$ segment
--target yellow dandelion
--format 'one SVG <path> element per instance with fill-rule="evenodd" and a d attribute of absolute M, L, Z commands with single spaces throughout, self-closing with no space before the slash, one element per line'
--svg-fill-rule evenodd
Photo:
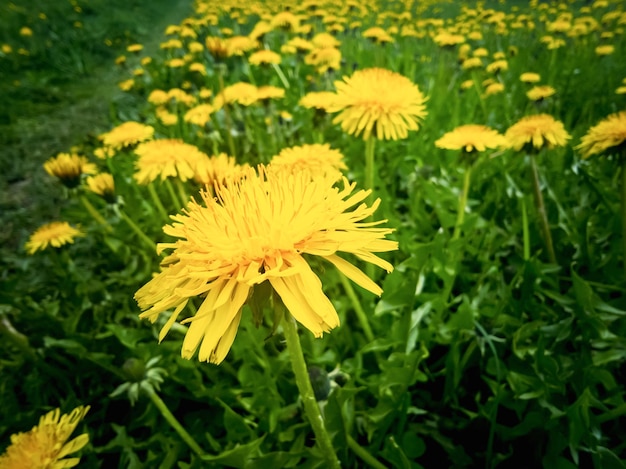
<path fill-rule="evenodd" d="M 595 48 L 595 51 L 596 55 L 600 56 L 604 56 L 613 54 L 616 48 L 612 45 L 600 45 Z"/>
<path fill-rule="evenodd" d="M 167 92 L 159 89 L 154 89 L 149 95 L 147 99 L 151 104 L 158 105 L 162 105 L 168 102 L 170 98 Z"/>
<path fill-rule="evenodd" d="M 208 75 L 207 74 L 206 68 L 204 64 L 199 62 L 195 62 L 191 64 L 190 63 L 188 70 L 191 72 L 197 72 L 204 76 Z"/>
<path fill-rule="evenodd" d="M 237 103 L 246 106 L 253 104 L 258 100 L 258 90 L 256 86 L 245 82 L 238 82 L 224 88 L 224 90 L 215 97 L 214 104 L 215 109 L 218 110 L 222 108 L 225 103 Z"/>
<path fill-rule="evenodd" d="M 210 119 L 211 114 L 215 111 L 214 107 L 209 104 L 201 104 L 192 108 L 186 112 L 183 118 L 185 122 L 191 123 L 200 126 L 204 126 Z"/>
<path fill-rule="evenodd" d="M 79 462 L 79 457 L 66 458 L 65 457 L 82 449 L 89 441 L 89 435 L 85 433 L 71 440 L 67 441 L 80 421 L 84 418 L 90 407 L 82 406 L 75 409 L 69 414 L 60 415 L 60 409 L 54 410 L 41 417 L 38 425 L 27 432 L 14 434 L 10 436 L 10 444 L 4 454 L 0 455 L 0 467 L 4 469 L 59 469 L 75 467 Z"/>
<path fill-rule="evenodd" d="M 32 255 L 39 250 L 43 250 L 50 246 L 57 248 L 69 243 L 73 243 L 75 237 L 84 236 L 84 233 L 78 229 L 70 226 L 68 222 L 60 222 L 51 222 L 40 227 L 31 235 L 25 245 L 28 254 Z"/>
<path fill-rule="evenodd" d="M 378 43 L 393 42 L 393 39 L 387 31 L 380 27 L 376 26 L 377 27 L 371 27 L 361 33 L 362 37 L 373 40 Z"/>
<path fill-rule="evenodd" d="M 464 80 L 460 85 L 461 90 L 466 90 L 471 88 L 475 85 L 473 80 L 469 79 L 468 80 Z"/>
<path fill-rule="evenodd" d="M 100 196 L 108 203 L 112 204 L 117 201 L 115 194 L 115 186 L 112 174 L 108 173 L 99 173 L 86 179 L 87 188 L 92 192 Z"/>
<path fill-rule="evenodd" d="M 310 92 L 304 95 L 300 100 L 298 104 L 304 107 L 309 109 L 313 108 L 326 111 L 334 102 L 336 100 L 337 94 L 333 92 L 327 91 L 323 91 L 319 92 Z"/>
<path fill-rule="evenodd" d="M 225 40 L 226 44 L 227 54 L 229 56 L 240 56 L 249 51 L 258 48 L 258 42 L 252 38 L 248 36 L 235 36 Z"/>
<path fill-rule="evenodd" d="M 293 48 L 294 52 L 300 51 L 301 52 L 311 51 L 314 47 L 313 43 L 304 39 L 299 37 L 296 37 L 289 40 L 285 45 Z"/>
<path fill-rule="evenodd" d="M 279 28 L 287 30 L 295 30 L 299 27 L 300 21 L 299 17 L 292 13 L 293 12 L 285 11 L 277 14 L 271 18 L 269 25 L 272 28 Z"/>
<path fill-rule="evenodd" d="M 441 47 L 452 47 L 456 45 L 464 43 L 466 39 L 463 35 L 457 34 L 453 34 L 445 31 L 440 33 L 433 37 L 434 42 Z"/>
<path fill-rule="evenodd" d="M 525 83 L 535 83 L 540 81 L 541 79 L 540 75 L 538 73 L 530 72 L 526 72 L 521 74 L 519 80 Z"/>
<path fill-rule="evenodd" d="M 186 63 L 184 59 L 180 58 L 174 58 L 164 63 L 171 68 L 179 68 L 185 66 Z"/>
<path fill-rule="evenodd" d="M 518 151 L 525 147 L 531 150 L 538 150 L 544 147 L 552 148 L 558 146 L 564 146 L 571 137 L 566 131 L 562 123 L 554 119 L 551 115 L 545 114 L 537 114 L 523 117 L 506 131 L 505 136 L 510 147 Z"/>
<path fill-rule="evenodd" d="M 224 153 L 210 157 L 206 156 L 201 158 L 196 162 L 195 168 L 194 181 L 211 188 L 217 184 L 224 185 L 228 181 L 236 181 L 244 177 L 249 167 L 248 165 L 238 165 L 234 157 L 229 156 Z"/>
<path fill-rule="evenodd" d="M 24 26 L 19 30 L 19 34 L 24 37 L 30 37 L 34 34 L 33 33 L 32 29 L 26 26 Z"/>
<path fill-rule="evenodd" d="M 332 47 L 325 47 L 323 48 L 314 48 L 305 56 L 304 60 L 305 64 L 315 66 L 319 74 L 325 73 L 330 69 L 337 70 L 340 68 L 341 60 L 341 53 L 339 49 Z"/>
<path fill-rule="evenodd" d="M 118 87 L 123 91 L 128 91 L 132 89 L 135 84 L 135 80 L 131 78 L 118 83 Z"/>
<path fill-rule="evenodd" d="M 486 66 L 486 71 L 490 73 L 497 73 L 499 72 L 508 70 L 508 62 L 505 60 L 497 60 Z"/>
<path fill-rule="evenodd" d="M 587 158 L 595 154 L 599 154 L 615 147 L 621 147 L 622 152 L 626 141 L 626 111 L 622 111 L 610 115 L 588 130 L 588 131 L 581 139 L 581 143 L 575 148 L 581 151 L 584 158 Z"/>
<path fill-rule="evenodd" d="M 471 57 L 464 60 L 463 61 L 461 65 L 462 69 L 467 70 L 479 68 L 483 67 L 483 63 L 480 57 Z"/>
<path fill-rule="evenodd" d="M 182 357 L 189 359 L 198 351 L 198 360 L 219 363 L 224 360 L 234 340 L 242 314 L 242 308 L 255 287 L 267 281 L 293 316 L 318 338 L 339 325 L 339 318 L 333 305 L 322 290 L 322 283 L 302 255 L 319 256 L 336 266 L 340 272 L 368 291 L 380 295 L 383 291 L 359 269 L 337 254 L 341 252 L 352 254 L 362 260 L 376 265 L 390 272 L 394 267 L 373 253 L 397 250 L 397 242 L 384 239 L 393 230 L 372 226 L 383 222 L 364 223 L 380 205 L 379 198 L 371 207 L 364 203 L 370 192 L 362 190 L 354 193 L 355 185 L 343 179 L 343 189 L 334 187 L 335 178 L 313 178 L 307 173 L 290 174 L 260 166 L 257 172 L 252 169 L 238 182 L 215 187 L 215 197 L 211 192 L 201 191 L 201 203 L 192 200 L 182 214 L 173 217 L 174 223 L 164 227 L 164 233 L 179 240 L 172 243 L 159 243 L 159 250 L 174 249 L 164 261 L 163 270 L 134 294 L 142 311 L 140 317 L 155 322 L 161 313 L 174 309 L 158 337 L 162 340 L 192 297 L 201 296 L 203 300 L 195 315 L 182 322 L 190 324 L 181 351 Z"/>
<path fill-rule="evenodd" d="M 177 124 L 178 118 L 177 114 L 170 112 L 167 108 L 163 107 L 158 107 L 155 111 L 155 115 L 162 124 L 166 126 L 172 126 Z"/>
<path fill-rule="evenodd" d="M 325 48 L 336 48 L 340 46 L 341 42 L 331 35 L 331 34 L 324 32 L 315 35 L 312 39 L 312 43 L 314 48 L 324 49 Z"/>
<path fill-rule="evenodd" d="M 533 101 L 540 101 L 554 95 L 556 91 L 553 87 L 546 85 L 538 85 L 530 89 L 526 94 L 529 99 Z"/>
<path fill-rule="evenodd" d="M 130 121 L 119 125 L 110 131 L 99 136 L 99 139 L 103 142 L 104 146 L 114 150 L 118 150 L 152 138 L 154 133 L 154 128 L 134 121 Z"/>
<path fill-rule="evenodd" d="M 471 124 L 466 125 L 462 125 L 445 134 L 435 142 L 435 146 L 439 148 L 451 150 L 462 150 L 467 153 L 476 152 L 482 152 L 488 149 L 494 149 L 506 146 L 507 141 L 504 136 L 500 134 L 495 130 L 483 125 Z"/>
<path fill-rule="evenodd" d="M 350 134 L 357 136 L 362 133 L 365 140 L 373 133 L 378 139 L 391 139 L 395 140 L 407 138 L 409 130 L 417 131 L 421 120 L 426 116 L 425 99 L 418 86 L 405 77 L 389 70 L 378 68 L 371 68 L 357 71 L 351 77 L 344 77 L 342 81 L 334 81 L 337 92 L 334 102 L 326 109 L 330 113 L 339 112 L 332 122 L 336 124 L 340 123 L 343 130 Z"/>
<path fill-rule="evenodd" d="M 134 175 L 135 180 L 140 184 L 147 184 L 159 178 L 163 180 L 169 177 L 178 178 L 183 181 L 193 178 L 195 165 L 198 160 L 207 156 L 193 145 L 186 143 L 179 139 L 160 139 L 142 143 L 136 147 L 135 152 L 139 157 L 136 163 L 136 171 Z"/>
<path fill-rule="evenodd" d="M 228 56 L 228 46 L 226 40 L 219 37 L 209 36 L 205 38 L 205 44 L 207 49 L 214 59 L 218 60 L 224 58 Z"/>
<path fill-rule="evenodd" d="M 132 44 L 127 46 L 126 51 L 132 53 L 137 53 L 143 50 L 144 46 L 140 44 Z"/>
<path fill-rule="evenodd" d="M 264 85 L 266 86 L 261 86 L 257 88 L 257 99 L 261 101 L 271 99 L 282 99 L 285 95 L 285 89 L 270 85 Z"/>
<path fill-rule="evenodd" d="M 336 180 L 341 179 L 341 171 L 348 169 L 344 162 L 344 155 L 338 150 L 331 148 L 329 144 L 307 144 L 283 149 L 280 153 L 272 158 L 270 164 L 274 168 L 294 173 L 304 171 L 308 171 L 315 177 L 320 176 L 335 175 Z"/>
<path fill-rule="evenodd" d="M 250 64 L 254 65 L 273 64 L 280 64 L 281 60 L 281 56 L 277 53 L 270 50 L 260 50 L 251 54 L 248 60 Z"/>
<path fill-rule="evenodd" d="M 93 174 L 98 170 L 94 164 L 89 162 L 87 158 L 73 153 L 60 153 L 55 157 L 51 158 L 44 163 L 44 169 L 48 174 L 57 178 L 68 188 L 76 188 L 80 183 L 82 174 Z"/>
<path fill-rule="evenodd" d="M 262 21 L 257 22 L 248 36 L 255 40 L 258 40 L 262 38 L 273 30 L 273 28 L 271 24 L 265 21 L 261 20 Z"/>

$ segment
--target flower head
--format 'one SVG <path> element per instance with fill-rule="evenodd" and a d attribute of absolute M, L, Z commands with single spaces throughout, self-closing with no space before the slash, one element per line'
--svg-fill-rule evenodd
<path fill-rule="evenodd" d="M 445 134 L 434 143 L 436 147 L 451 150 L 462 150 L 468 153 L 475 152 L 482 152 L 489 148 L 495 149 L 506 145 L 506 139 L 496 131 L 484 125 L 469 124 L 467 125 L 462 125 Z"/>
<path fill-rule="evenodd" d="M 88 161 L 86 157 L 75 154 L 64 153 L 60 153 L 55 157 L 51 158 L 44 163 L 44 170 L 50 175 L 56 177 L 68 188 L 74 188 L 79 185 L 82 174 L 91 174 L 97 171 L 96 166 Z"/>
<path fill-rule="evenodd" d="M 32 255 L 37 251 L 46 249 L 49 245 L 53 247 L 57 248 L 69 243 L 73 243 L 75 237 L 84 235 L 80 230 L 72 227 L 66 222 L 52 222 L 42 226 L 32 233 L 25 245 L 27 252 Z"/>
<path fill-rule="evenodd" d="M 336 93 L 328 91 L 320 91 L 318 92 L 310 92 L 304 95 L 300 100 L 298 104 L 306 108 L 313 108 L 323 110 L 327 110 L 332 104 L 337 97 Z"/>
<path fill-rule="evenodd" d="M 212 187 L 216 184 L 224 185 L 229 181 L 239 180 L 244 177 L 250 165 L 239 165 L 234 157 L 229 156 L 224 153 L 218 155 L 199 159 L 196 163 L 195 170 L 194 180 L 201 184 Z"/>
<path fill-rule="evenodd" d="M 538 73 L 530 72 L 525 72 L 520 75 L 520 81 L 527 83 L 535 83 L 540 81 L 541 79 L 540 75 Z"/>
<path fill-rule="evenodd" d="M 101 134 L 99 138 L 103 141 L 104 146 L 117 150 L 128 147 L 135 144 L 152 138 L 154 133 L 154 128 L 134 121 L 128 121 L 116 127 L 107 133 Z"/>
<path fill-rule="evenodd" d="M 342 129 L 348 133 L 357 136 L 362 133 L 365 140 L 373 133 L 378 139 L 403 139 L 408 137 L 408 130 L 419 130 L 418 123 L 426 116 L 425 99 L 418 87 L 407 78 L 389 70 L 378 68 L 370 68 L 355 72 L 351 77 L 344 77 L 342 81 L 336 81 L 337 95 L 333 103 L 327 108 L 327 112 L 341 112 L 334 118 L 333 123 L 341 123 Z"/>
<path fill-rule="evenodd" d="M 78 424 L 89 410 L 89 406 L 81 407 L 73 410 L 70 414 L 60 415 L 60 409 L 56 409 L 41 417 L 38 425 L 34 427 L 28 432 L 11 435 L 11 443 L 4 454 L 0 455 L 0 467 L 4 469 L 61 469 L 75 467 L 79 462 L 79 458 L 64 458 L 70 454 L 74 453 L 84 447 L 89 442 L 89 435 L 85 433 L 73 439 L 66 443 Z"/>
<path fill-rule="evenodd" d="M 185 113 L 184 117 L 184 121 L 200 126 L 204 126 L 210 120 L 210 116 L 215 110 L 213 106 L 209 104 L 200 104 L 191 109 Z"/>
<path fill-rule="evenodd" d="M 571 138 L 560 121 L 556 121 L 551 115 L 545 114 L 538 114 L 536 115 L 526 116 L 522 118 L 508 129 L 505 134 L 505 138 L 508 140 L 509 146 L 518 151 L 527 146 L 535 150 L 539 150 L 545 146 L 549 148 L 557 146 L 564 146 L 569 138 Z"/>
<path fill-rule="evenodd" d="M 87 178 L 86 183 L 89 190 L 103 198 L 108 203 L 116 203 L 115 188 L 113 176 L 109 173 L 100 173 Z"/>
<path fill-rule="evenodd" d="M 194 175 L 194 169 L 197 161 L 207 156 L 196 147 L 186 143 L 179 139 L 160 139 L 139 144 L 134 152 L 140 157 L 136 163 L 137 171 L 134 176 L 135 180 L 140 184 L 147 184 L 158 178 L 164 180 L 168 177 L 177 177 L 184 181 L 191 179 Z"/>
<path fill-rule="evenodd" d="M 592 155 L 602 153 L 611 148 L 622 146 L 623 148 L 626 141 L 626 111 L 622 111 L 610 115 L 591 128 L 581 139 L 581 143 L 576 148 L 582 152 L 584 159 Z"/>
<path fill-rule="evenodd" d="M 322 290 L 322 284 L 303 255 L 319 256 L 333 264 L 344 274 L 362 287 L 378 295 L 383 291 L 360 270 L 337 254 L 350 253 L 362 260 L 391 271 L 393 266 L 373 253 L 397 250 L 397 242 L 383 239 L 392 229 L 375 227 L 378 223 L 363 223 L 379 207 L 379 199 L 370 208 L 363 202 L 371 192 L 362 190 L 354 193 L 355 185 L 343 180 L 343 189 L 334 187 L 335 177 L 312 178 L 309 172 L 293 174 L 260 166 L 257 171 L 250 168 L 243 179 L 215 187 L 215 198 L 210 192 L 201 191 L 201 203 L 192 200 L 182 214 L 173 217 L 174 223 L 163 228 L 166 234 L 179 239 L 175 242 L 159 244 L 159 250 L 174 249 L 162 263 L 163 269 L 136 293 L 135 297 L 143 312 L 140 317 L 155 321 L 161 313 L 174 308 L 159 337 L 163 339 L 191 297 L 204 296 L 203 302 L 194 316 L 183 321 L 190 324 L 182 348 L 182 356 L 189 359 L 199 350 L 198 360 L 221 363 L 233 343 L 242 314 L 242 308 L 255 286 L 267 282 L 294 317 L 317 337 L 339 325 L 339 318 L 333 305 Z"/>
<path fill-rule="evenodd" d="M 556 90 L 552 87 L 547 85 L 538 85 L 530 89 L 526 94 L 529 99 L 533 101 L 540 101 L 555 94 Z"/>
<path fill-rule="evenodd" d="M 249 59 L 249 63 L 253 65 L 272 64 L 280 64 L 281 60 L 281 56 L 277 53 L 270 50 L 260 50 L 250 55 Z"/>
<path fill-rule="evenodd" d="M 341 178 L 341 170 L 348 169 L 343 160 L 345 156 L 339 151 L 331 148 L 329 144 L 307 144 L 283 149 L 279 154 L 273 157 L 270 163 L 272 167 L 282 170 L 289 171 L 293 173 L 301 171 L 308 171 L 315 177 L 319 175 L 323 176 L 331 174 L 334 174 L 337 180 Z"/>

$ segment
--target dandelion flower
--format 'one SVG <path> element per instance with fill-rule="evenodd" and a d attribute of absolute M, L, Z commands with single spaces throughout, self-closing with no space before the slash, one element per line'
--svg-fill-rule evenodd
<path fill-rule="evenodd" d="M 103 198 L 106 202 L 111 204 L 116 202 L 115 187 L 113 176 L 109 173 L 100 173 L 87 178 L 86 183 L 89 190 Z"/>
<path fill-rule="evenodd" d="M 220 37 L 208 36 L 205 40 L 205 44 L 207 49 L 214 59 L 218 60 L 224 58 L 228 56 L 228 45 L 226 41 Z"/>
<path fill-rule="evenodd" d="M 311 109 L 312 108 L 323 110 L 327 110 L 334 102 L 338 94 L 328 91 L 321 91 L 319 92 L 310 92 L 304 95 L 300 100 L 298 104 L 303 107 Z"/>
<path fill-rule="evenodd" d="M 137 172 L 134 175 L 135 180 L 140 184 L 147 184 L 159 178 L 163 180 L 169 177 L 177 177 L 183 181 L 193 178 L 194 174 L 194 168 L 197 161 L 207 155 L 200 151 L 197 147 L 186 143 L 179 139 L 161 139 L 143 143 L 137 146 L 135 152 L 139 157 L 136 163 Z"/>
<path fill-rule="evenodd" d="M 215 110 L 213 106 L 209 104 L 200 104 L 191 109 L 185 113 L 184 117 L 184 121 L 200 126 L 204 126 L 210 120 L 210 116 Z"/>
<path fill-rule="evenodd" d="M 258 46 L 258 42 L 252 38 L 247 36 L 235 36 L 225 40 L 227 53 L 228 56 L 242 56 L 244 53 L 257 48 Z"/>
<path fill-rule="evenodd" d="M 497 82 L 493 82 L 495 83 L 489 83 L 486 87 L 484 95 L 484 97 L 490 96 L 496 94 L 498 94 L 504 91 L 505 87 L 503 83 Z"/>
<path fill-rule="evenodd" d="M 83 236 L 84 234 L 78 229 L 72 227 L 66 222 L 52 222 L 42 226 L 32 233 L 25 245 L 27 252 L 32 255 L 39 250 L 43 250 L 50 246 L 57 248 L 69 243 L 73 243 L 75 237 Z"/>
<path fill-rule="evenodd" d="M 177 114 L 171 113 L 167 108 L 163 107 L 158 107 L 155 111 L 156 116 L 163 125 L 168 126 L 173 126 L 178 122 L 178 118 Z"/>
<path fill-rule="evenodd" d="M 505 60 L 497 60 L 486 66 L 486 71 L 490 73 L 497 73 L 501 71 L 505 71 L 508 70 L 508 62 Z"/>
<path fill-rule="evenodd" d="M 161 313 L 174 308 L 158 337 L 163 339 L 191 298 L 201 295 L 204 299 L 195 315 L 182 322 L 190 324 L 182 346 L 182 357 L 189 359 L 198 351 L 198 360 L 219 363 L 223 361 L 234 340 L 241 317 L 243 307 L 255 286 L 267 281 L 294 317 L 317 337 L 339 325 L 339 318 L 333 305 L 322 290 L 322 284 L 303 255 L 323 257 L 360 286 L 378 295 L 382 293 L 381 288 L 348 261 L 339 256 L 340 252 L 353 254 L 361 260 L 375 264 L 389 272 L 394 268 L 374 253 L 397 250 L 397 242 L 383 239 L 392 229 L 375 227 L 378 223 L 363 223 L 378 207 L 380 200 L 368 207 L 364 202 L 370 191 L 354 191 L 355 187 L 344 178 L 342 189 L 334 187 L 334 177 L 314 178 L 307 172 L 291 174 L 260 166 L 257 172 L 250 167 L 245 177 L 237 182 L 215 187 L 215 198 L 210 192 L 201 191 L 201 203 L 192 200 L 182 214 L 173 217 L 174 223 L 163 228 L 167 235 L 178 238 L 176 242 L 159 244 L 159 250 L 170 249 L 175 250 L 162 262 L 163 269 L 134 295 L 143 313 L 139 316 L 155 322 Z"/>
<path fill-rule="evenodd" d="M 540 101 L 546 98 L 555 95 L 556 91 L 553 87 L 546 85 L 538 85 L 540 86 L 535 86 L 529 90 L 526 94 L 529 99 L 533 101 Z"/>
<path fill-rule="evenodd" d="M 116 127 L 107 133 L 100 135 L 100 139 L 106 147 L 116 150 L 128 147 L 140 142 L 151 139 L 154 133 L 154 128 L 134 121 L 128 121 Z"/>
<path fill-rule="evenodd" d="M 89 435 L 85 433 L 67 442 L 78 424 L 89 410 L 89 406 L 75 408 L 70 414 L 60 415 L 60 409 L 54 410 L 41 417 L 38 425 L 34 427 L 28 432 L 11 435 L 10 444 L 5 453 L 0 456 L 0 466 L 4 469 L 61 469 L 75 467 L 79 462 L 79 457 L 67 458 L 65 457 L 82 449 L 89 442 Z"/>
<path fill-rule="evenodd" d="M 615 47 L 612 45 L 600 45 L 595 48 L 595 54 L 599 56 L 603 56 L 610 55 L 614 53 Z"/>
<path fill-rule="evenodd" d="M 616 147 L 623 147 L 626 140 L 626 111 L 622 111 L 610 115 L 591 128 L 581 139 L 581 143 L 575 148 L 581 151 L 584 159 L 596 154 L 602 153 L 611 148 Z"/>
<path fill-rule="evenodd" d="M 261 101 L 272 99 L 280 99 L 284 98 L 285 94 L 285 89 L 277 87 L 270 85 L 264 85 L 266 86 L 261 86 L 257 88 L 257 99 Z"/>
<path fill-rule="evenodd" d="M 68 188 L 76 188 L 80 183 L 82 174 L 94 174 L 97 170 L 96 166 L 88 161 L 86 157 L 75 154 L 64 153 L 60 153 L 55 157 L 51 158 L 44 163 L 44 170 L 50 175 L 56 177 Z"/>
<path fill-rule="evenodd" d="M 19 30 L 19 34 L 24 37 L 29 37 L 33 35 L 33 33 L 32 29 L 26 26 L 24 26 Z"/>
<path fill-rule="evenodd" d="M 319 74 L 325 73 L 330 69 L 337 70 L 340 68 L 341 58 L 341 54 L 340 50 L 334 47 L 325 47 L 323 48 L 314 48 L 305 56 L 304 60 L 305 64 L 314 66 Z"/>
<path fill-rule="evenodd" d="M 378 139 L 391 139 L 395 140 L 407 138 L 409 130 L 417 131 L 421 120 L 426 116 L 425 99 L 418 87 L 407 78 L 389 70 L 378 68 L 370 68 L 357 71 L 350 77 L 344 77 L 342 81 L 336 81 L 337 94 L 335 100 L 328 108 L 327 112 L 341 112 L 334 118 L 333 123 L 340 123 L 343 130 L 350 134 L 357 136 L 362 133 L 365 140 L 373 133 Z"/>
<path fill-rule="evenodd" d="M 451 150 L 462 150 L 468 153 L 475 152 L 482 152 L 489 148 L 494 149 L 506 146 L 506 139 L 495 130 L 483 125 L 471 124 L 460 126 L 445 134 L 435 142 L 435 146 L 439 148 Z"/>
<path fill-rule="evenodd" d="M 512 125 L 505 133 L 505 137 L 509 143 L 509 146 L 518 151 L 527 146 L 533 149 L 538 150 L 545 146 L 549 148 L 557 146 L 564 146 L 571 137 L 566 131 L 562 123 L 554 119 L 551 115 L 545 114 L 538 114 L 521 118 L 518 122 Z"/>
<path fill-rule="evenodd" d="M 281 60 L 281 56 L 277 53 L 270 50 L 260 50 L 251 54 L 248 60 L 250 64 L 254 65 L 273 64 L 280 64 Z"/>
<path fill-rule="evenodd" d="M 137 53 L 143 50 L 144 46 L 141 44 L 132 44 L 127 46 L 126 51 L 132 53 Z"/>
<path fill-rule="evenodd" d="M 532 72 L 525 72 L 520 75 L 520 81 L 524 82 L 525 83 L 535 83 L 540 81 L 541 79 L 540 75 L 536 73 Z"/>
<path fill-rule="evenodd" d="M 217 111 L 222 108 L 225 103 L 237 103 L 246 106 L 253 104 L 258 100 L 258 90 L 256 86 L 245 82 L 238 82 L 224 88 L 222 92 L 217 95 L 214 101 L 214 106 Z"/>
<path fill-rule="evenodd" d="M 461 65 L 461 68 L 465 70 L 469 70 L 473 69 L 480 68 L 484 65 L 480 57 L 472 57 L 464 60 L 463 61 Z"/>
<path fill-rule="evenodd" d="M 330 174 L 334 174 L 337 180 L 341 178 L 341 170 L 348 169 L 343 160 L 345 156 L 338 150 L 332 149 L 329 144 L 309 144 L 282 149 L 279 154 L 273 157 L 270 163 L 272 167 L 282 170 L 293 172 L 308 171 L 315 177 L 319 175 L 324 176 Z"/>

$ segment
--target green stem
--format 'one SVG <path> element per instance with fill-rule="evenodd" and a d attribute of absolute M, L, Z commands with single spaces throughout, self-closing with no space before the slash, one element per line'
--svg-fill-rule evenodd
<path fill-rule="evenodd" d="M 182 207 L 185 208 L 189 200 L 189 196 L 182 181 L 183 180 L 181 180 L 177 178 L 176 180 L 176 184 L 180 198 L 183 203 Z"/>
<path fill-rule="evenodd" d="M 625 279 L 626 277 L 626 149 L 622 156 L 621 161 L 621 207 L 622 211 L 621 215 L 622 219 L 622 234 L 623 250 L 622 254 L 623 258 L 623 264 Z"/>
<path fill-rule="evenodd" d="M 177 211 L 184 207 L 183 203 L 180 201 L 177 195 L 174 190 L 173 186 L 169 178 L 164 179 L 164 183 L 166 187 L 172 201 Z"/>
<path fill-rule="evenodd" d="M 151 386 L 141 387 L 148 395 L 161 414 L 165 419 L 194 453 L 201 457 L 207 455 L 192 437 L 184 428 L 170 411 L 164 401 L 159 397 Z"/>
<path fill-rule="evenodd" d="M 371 328 L 366 314 L 349 280 L 341 273 L 338 274 L 342 283 L 347 294 L 351 301 L 358 320 L 368 341 L 373 342 L 375 338 Z"/>
<path fill-rule="evenodd" d="M 374 158 L 376 138 L 370 135 L 365 142 L 365 189 L 369 190 L 373 191 L 369 198 L 370 205 L 374 199 L 375 179 L 375 162 Z"/>
<path fill-rule="evenodd" d="M 11 342 L 15 347 L 19 349 L 22 355 L 32 361 L 36 363 L 39 359 L 36 353 L 31 347 L 27 336 L 26 336 L 15 329 L 9 319 L 0 314 L 0 334 Z"/>
<path fill-rule="evenodd" d="M 522 206 L 523 240 L 524 256 L 524 260 L 527 261 L 530 259 L 530 238 L 529 233 L 528 218 L 526 204 L 526 199 L 522 197 Z"/>
<path fill-rule="evenodd" d="M 227 138 L 228 143 L 230 151 L 230 156 L 236 157 L 236 153 L 235 146 L 232 134 L 232 122 L 230 113 L 229 104 L 224 102 L 223 106 L 225 118 Z M 222 67 L 220 66 L 218 69 L 218 78 L 220 90 L 220 94 L 224 95 L 224 84 Z"/>
<path fill-rule="evenodd" d="M 548 256 L 551 263 L 557 264 L 556 258 L 546 212 L 544 201 L 541 190 L 538 171 L 534 156 L 530 154 L 530 160 L 531 174 L 533 185 L 533 191 L 535 203 L 539 218 L 540 227 L 546 248 L 548 252 Z"/>
<path fill-rule="evenodd" d="M 107 222 L 97 210 L 84 195 L 80 195 L 79 197 L 86 209 L 95 220 L 106 229 L 107 232 L 112 232 L 113 230 Z"/>
<path fill-rule="evenodd" d="M 146 245 L 153 250 L 156 251 L 156 243 L 144 233 L 138 225 L 120 208 L 118 212 L 120 216 L 138 236 L 139 238 L 143 240 Z"/>
<path fill-rule="evenodd" d="M 154 203 L 158 210 L 164 220 L 168 220 L 168 215 L 155 189 L 153 183 L 149 183 L 147 186 Z"/>
<path fill-rule="evenodd" d="M 330 438 L 326 431 L 321 413 L 314 395 L 298 334 L 295 320 L 289 312 L 285 310 L 285 315 L 283 323 L 283 327 L 288 350 L 297 385 L 301 396 L 305 411 L 307 415 L 316 438 L 321 453 L 325 458 L 327 463 L 326 467 L 331 468 L 339 469 L 340 465 L 338 460 Z"/>
<path fill-rule="evenodd" d="M 464 181 L 462 190 L 461 194 L 459 198 L 459 203 L 458 207 L 457 218 L 453 234 L 452 239 L 455 240 L 459 238 L 461 233 L 461 228 L 464 221 L 465 214 L 470 186 L 471 178 L 472 166 L 468 165 L 465 171 L 464 177 Z"/>
<path fill-rule="evenodd" d="M 350 435 L 346 435 L 348 446 L 357 456 L 367 464 L 367 467 L 378 469 L 384 469 L 387 467 L 382 464 L 376 459 L 366 450 L 355 441 Z"/>
<path fill-rule="evenodd" d="M 290 87 L 289 83 L 286 77 L 282 71 L 279 65 L 272 63 L 272 65 L 282 83 L 284 87 L 288 90 Z"/>

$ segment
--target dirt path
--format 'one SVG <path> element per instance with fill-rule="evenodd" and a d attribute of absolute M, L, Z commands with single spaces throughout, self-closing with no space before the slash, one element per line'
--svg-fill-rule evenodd
<path fill-rule="evenodd" d="M 0 222 L 4 226 L 0 233 L 0 247 L 16 251 L 35 227 L 58 216 L 59 187 L 44 172 L 42 166 L 44 161 L 60 152 L 69 151 L 71 146 L 83 140 L 88 135 L 95 135 L 110 128 L 110 104 L 120 102 L 128 104 L 128 98 L 118 87 L 119 82 L 130 77 L 128 71 L 115 66 L 112 62 L 100 63 L 86 76 L 78 76 L 73 80 L 57 87 L 51 87 L 49 97 L 59 96 L 58 102 L 38 103 L 34 96 L 32 104 L 37 107 L 37 111 L 24 112 L 21 116 L 11 116 L 11 125 L 2 128 L 2 148 L 0 158 L 3 167 L 0 173 Z M 192 0 L 160 0 L 152 2 L 143 2 L 131 12 L 142 24 L 138 27 L 141 37 L 139 41 L 144 44 L 144 55 L 152 55 L 158 50 L 165 28 L 170 24 L 177 24 L 192 13 Z"/>

